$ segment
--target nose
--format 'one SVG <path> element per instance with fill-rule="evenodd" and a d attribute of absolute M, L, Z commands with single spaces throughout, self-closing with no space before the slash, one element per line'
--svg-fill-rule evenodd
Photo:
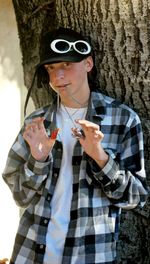
<path fill-rule="evenodd" d="M 64 70 L 62 69 L 57 69 L 55 72 L 55 78 L 58 80 L 64 79 Z"/>

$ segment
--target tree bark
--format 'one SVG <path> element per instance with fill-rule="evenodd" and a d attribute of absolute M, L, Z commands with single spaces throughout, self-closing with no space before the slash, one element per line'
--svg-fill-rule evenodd
<path fill-rule="evenodd" d="M 59 26 L 70 27 L 79 31 L 91 38 L 93 48 L 95 56 L 95 62 L 98 72 L 98 83 L 103 93 L 116 98 L 125 103 L 137 112 L 141 119 L 143 128 L 144 136 L 145 152 L 146 168 L 148 180 L 150 183 L 150 87 L 150 0 L 55 0 L 34 0 L 30 1 L 26 0 L 13 0 L 18 25 L 18 29 L 20 40 L 20 45 L 22 53 L 25 83 L 29 89 L 33 75 L 35 66 L 39 61 L 39 40 L 42 33 Z M 146 205 L 142 210 L 135 210 L 128 212 L 123 212 L 121 222 L 120 239 L 118 247 L 118 264 L 136 263 L 143 264 L 148 264 L 150 261 L 150 243 L 149 234 L 150 228 L 149 221 L 150 211 L 150 205 L 148 201 Z M 50 100 L 46 92 L 41 89 L 35 89 L 32 95 L 36 108 L 47 104 Z"/>

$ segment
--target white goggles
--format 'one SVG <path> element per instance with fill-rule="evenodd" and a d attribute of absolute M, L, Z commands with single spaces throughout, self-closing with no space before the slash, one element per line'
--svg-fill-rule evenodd
<path fill-rule="evenodd" d="M 61 54 L 69 52 L 69 51 L 74 49 L 77 52 L 83 55 L 86 55 L 90 53 L 91 52 L 91 48 L 89 44 L 85 41 L 83 40 L 79 40 L 74 42 L 70 42 L 66 40 L 62 39 L 57 39 L 53 41 L 52 42 L 50 45 L 51 49 L 55 52 L 57 53 L 61 53 Z"/>

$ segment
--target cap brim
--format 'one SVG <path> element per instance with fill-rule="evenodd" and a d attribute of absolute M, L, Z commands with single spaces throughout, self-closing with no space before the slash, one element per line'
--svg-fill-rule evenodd
<path fill-rule="evenodd" d="M 70 55 L 66 56 L 66 53 L 63 57 L 63 55 L 55 57 L 51 57 L 45 60 L 44 60 L 37 65 L 37 67 L 39 67 L 45 64 L 50 64 L 60 62 L 79 62 L 83 60 L 84 58 L 85 60 L 85 56 L 68 56 Z"/>

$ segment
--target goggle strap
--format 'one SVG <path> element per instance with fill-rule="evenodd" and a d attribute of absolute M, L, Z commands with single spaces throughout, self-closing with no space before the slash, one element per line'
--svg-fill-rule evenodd
<path fill-rule="evenodd" d="M 37 68 L 34 74 L 30 88 L 28 90 L 25 102 L 24 107 L 24 118 L 26 115 L 26 111 L 28 103 L 32 90 L 32 89 L 34 85 L 35 80 L 37 71 Z"/>

